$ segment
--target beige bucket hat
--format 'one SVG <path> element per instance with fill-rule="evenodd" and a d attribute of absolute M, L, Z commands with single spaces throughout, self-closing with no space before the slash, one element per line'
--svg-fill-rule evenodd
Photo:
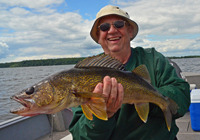
<path fill-rule="evenodd" d="M 133 26 L 134 30 L 133 28 L 133 37 L 130 39 L 132 40 L 134 39 L 138 32 L 138 27 L 137 23 L 130 19 L 130 17 L 127 12 L 126 12 L 122 10 L 118 7 L 116 6 L 108 5 L 104 7 L 97 13 L 96 18 L 96 19 L 90 32 L 90 34 L 93 40 L 97 43 L 98 43 L 98 38 L 97 33 L 98 29 L 98 25 L 100 18 L 110 15 L 116 15 L 120 16 L 124 18 L 128 21 L 131 26 Z"/>

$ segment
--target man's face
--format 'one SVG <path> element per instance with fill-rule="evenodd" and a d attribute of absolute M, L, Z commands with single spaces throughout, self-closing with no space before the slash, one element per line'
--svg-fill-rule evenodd
<path fill-rule="evenodd" d="M 126 52 L 127 49 L 130 49 L 130 39 L 132 36 L 132 30 L 133 30 L 132 26 L 128 26 L 127 23 L 126 23 L 124 27 L 120 28 L 115 28 L 113 24 L 116 20 L 117 21 L 121 20 L 120 21 L 124 20 L 123 18 L 119 16 L 111 15 L 112 16 L 108 16 L 101 18 L 101 19 L 99 23 L 100 26 L 103 23 L 109 23 L 111 24 L 110 29 L 106 31 L 102 31 L 99 29 L 98 37 L 98 42 L 102 47 L 105 53 L 106 54 L 119 53 L 117 54 Z"/>

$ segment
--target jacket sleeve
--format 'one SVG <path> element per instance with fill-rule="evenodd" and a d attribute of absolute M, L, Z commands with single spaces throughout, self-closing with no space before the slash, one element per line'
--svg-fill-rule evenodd
<path fill-rule="evenodd" d="M 80 107 L 72 108 L 73 114 L 73 118 L 71 123 L 69 127 L 69 131 L 70 131 L 73 137 L 73 140 L 95 140 L 108 140 L 110 137 L 114 128 L 116 123 L 115 119 L 115 115 L 111 118 L 110 118 L 106 121 L 101 120 L 97 118 L 93 115 L 93 120 L 91 121 L 86 118 L 82 111 L 81 107 L 79 106 Z"/>
<path fill-rule="evenodd" d="M 154 71 L 153 76 L 154 74 L 153 82 L 155 87 L 159 92 L 165 96 L 169 97 L 177 103 L 179 107 L 177 114 L 173 115 L 174 120 L 175 119 L 183 116 L 188 110 L 190 103 L 190 95 L 189 84 L 185 81 L 177 76 L 175 68 L 169 63 L 168 59 L 158 52 L 154 50 L 154 59 L 153 66 Z M 158 113 L 158 111 L 162 111 L 156 107 L 150 112 L 154 114 L 161 114 L 163 113 Z"/>

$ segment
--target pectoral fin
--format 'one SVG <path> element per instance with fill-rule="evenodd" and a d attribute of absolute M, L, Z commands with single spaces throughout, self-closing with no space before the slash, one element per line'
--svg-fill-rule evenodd
<path fill-rule="evenodd" d="M 134 104 L 137 112 L 141 120 L 146 123 L 148 117 L 149 111 L 149 103 L 136 103 Z"/>
<path fill-rule="evenodd" d="M 83 112 L 85 115 L 87 119 L 92 120 L 93 120 L 92 112 L 91 111 L 87 105 L 85 104 L 83 105 L 81 105 Z"/>
<path fill-rule="evenodd" d="M 93 114 L 98 118 L 102 120 L 108 120 L 107 115 L 106 109 L 105 96 L 104 98 L 103 94 L 93 93 L 84 93 L 86 94 L 81 93 L 77 93 L 75 94 L 85 98 L 89 98 L 89 99 L 85 104 L 81 105 L 83 112 L 88 119 L 91 120 L 93 119 L 92 114 Z"/>
<path fill-rule="evenodd" d="M 87 105 L 94 115 L 98 118 L 102 120 L 108 120 L 107 115 L 106 108 L 106 104 L 104 99 L 97 98 L 93 97 L 92 99 L 91 97 L 91 100 L 89 104 L 87 104 Z"/>

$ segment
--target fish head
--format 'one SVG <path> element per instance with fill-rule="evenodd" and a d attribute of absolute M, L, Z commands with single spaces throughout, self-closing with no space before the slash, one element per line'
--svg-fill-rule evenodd
<path fill-rule="evenodd" d="M 54 98 L 55 98 L 54 93 L 54 87 L 51 85 L 50 80 L 45 80 L 24 90 L 10 97 L 12 99 L 18 102 L 22 105 L 24 105 L 21 107 L 16 109 L 12 109 L 10 112 L 14 114 L 17 114 L 21 116 L 33 116 L 41 114 L 51 114 L 51 110 L 57 105 Z"/>

